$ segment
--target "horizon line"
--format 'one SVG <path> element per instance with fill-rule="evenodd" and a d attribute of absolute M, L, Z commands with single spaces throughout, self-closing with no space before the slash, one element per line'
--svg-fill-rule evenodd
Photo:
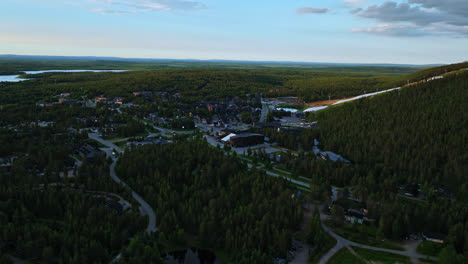
<path fill-rule="evenodd" d="M 111 56 L 95 56 L 91 55 L 87 56 L 63 55 L 31 55 L 9 54 L 0 54 L 0 58 L 11 57 L 34 57 L 61 58 L 74 58 L 87 59 L 91 60 L 92 58 L 97 59 L 104 59 L 138 61 L 146 60 L 149 61 L 164 61 L 207 62 L 216 63 L 225 62 L 232 63 L 239 62 L 251 64 L 257 64 L 261 63 L 272 64 L 288 64 L 305 65 L 309 64 L 326 65 L 346 65 L 369 66 L 406 66 L 413 67 L 430 66 L 434 66 L 449 65 L 446 63 L 416 64 L 394 63 L 387 63 L 383 62 L 379 63 L 351 62 L 322 62 L 300 61 L 294 61 L 254 60 L 243 60 L 221 59 L 198 59 L 186 58 L 182 59 L 166 58 L 146 58 Z M 453 63 L 459 63 L 458 61 Z"/>

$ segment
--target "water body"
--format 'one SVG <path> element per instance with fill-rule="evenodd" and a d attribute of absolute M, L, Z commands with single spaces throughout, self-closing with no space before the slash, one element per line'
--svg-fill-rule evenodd
<path fill-rule="evenodd" d="M 103 72 L 126 72 L 126 70 L 43 70 L 41 71 L 24 71 L 25 74 L 37 74 L 53 72 L 76 73 L 85 72 L 94 72 L 98 73 Z M 26 81 L 30 79 L 19 78 L 20 75 L 0 75 L 0 82 L 17 82 Z"/>
<path fill-rule="evenodd" d="M 299 111 L 297 109 L 289 108 L 276 108 L 276 110 L 280 111 L 282 110 L 288 112 L 295 113 Z"/>
<path fill-rule="evenodd" d="M 0 82 L 16 82 L 25 81 L 29 79 L 23 79 L 19 78 L 18 79 L 19 75 L 3 75 L 1 76 L 0 77 Z"/>
<path fill-rule="evenodd" d="M 190 248 L 184 251 L 178 251 L 170 253 L 166 258 L 165 264 L 221 264 L 221 262 L 214 253 L 204 250 Z"/>

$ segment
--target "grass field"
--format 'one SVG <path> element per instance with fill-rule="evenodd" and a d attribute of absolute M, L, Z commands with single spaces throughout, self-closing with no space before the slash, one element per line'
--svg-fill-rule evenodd
<path fill-rule="evenodd" d="M 346 248 L 342 248 L 339 252 L 334 255 L 328 262 L 327 264 L 364 264 L 367 262 L 365 262 L 361 259 L 358 257 L 354 255 Z"/>
<path fill-rule="evenodd" d="M 355 247 L 351 247 L 359 256 L 368 261 L 371 261 L 380 263 L 384 264 L 405 263 L 410 264 L 411 262 L 409 258 L 405 256 L 398 255 L 389 253 L 376 251 L 365 249 Z"/>
<path fill-rule="evenodd" d="M 444 245 L 443 244 L 439 244 L 432 242 L 428 241 L 423 241 L 419 246 L 418 245 L 417 252 L 424 255 L 433 256 L 437 256 L 443 248 Z"/>
<path fill-rule="evenodd" d="M 402 247 L 397 245 L 397 242 L 393 242 L 388 240 L 380 241 L 376 240 L 376 229 L 373 225 L 366 226 L 366 231 L 367 235 L 359 230 L 361 228 L 361 225 L 354 226 L 353 224 L 345 223 L 343 227 L 337 227 L 333 229 L 335 233 L 349 240 L 354 242 L 372 246 L 390 249 L 397 250 L 404 250 Z M 329 226 L 331 226 L 330 222 L 325 223 Z"/>

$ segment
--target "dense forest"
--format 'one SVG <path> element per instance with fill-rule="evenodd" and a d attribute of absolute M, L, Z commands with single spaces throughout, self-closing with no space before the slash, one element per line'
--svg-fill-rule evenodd
<path fill-rule="evenodd" d="M 468 169 L 468 157 L 466 152 L 468 125 L 467 107 L 468 71 L 453 76 L 407 88 L 379 96 L 333 107 L 329 110 L 320 112 L 316 117 L 319 121 L 319 136 L 326 149 L 332 150 L 343 154 L 357 164 L 372 164 L 377 167 L 381 166 L 395 174 L 398 181 L 411 181 L 419 183 L 429 182 L 448 186 L 457 191 L 460 196 L 468 191 L 466 173 Z"/>
<path fill-rule="evenodd" d="M 346 73 L 331 67 L 328 72 L 311 70 L 305 71 L 277 69 L 197 69 L 163 69 L 151 71 L 134 71 L 118 73 L 46 73 L 23 76 L 34 80 L 17 83 L 0 83 L 0 105 L 23 103 L 33 104 L 46 101 L 63 92 L 72 92 L 75 99 L 92 98 L 102 95 L 109 97 L 116 97 L 120 96 L 130 98 L 133 91 L 160 91 L 180 94 L 186 102 L 190 103 L 205 100 L 222 100 L 236 96 L 243 97 L 257 93 L 263 93 L 264 97 L 287 96 L 298 96 L 306 102 L 330 99 L 339 99 L 361 94 L 367 92 L 373 92 L 406 84 L 408 80 L 420 80 L 433 74 L 439 74 L 466 67 L 466 63 L 434 68 L 408 75 L 390 68 L 370 71 L 358 71 L 354 72 L 352 67 Z"/>
<path fill-rule="evenodd" d="M 4 254 L 10 254 L 19 258 L 40 263 L 99 263 L 108 262 L 117 255 L 119 251 L 128 244 L 128 239 L 144 228 L 146 220 L 134 206 L 124 212 L 109 206 L 109 200 L 115 197 L 115 192 L 132 202 L 130 194 L 126 189 L 112 182 L 108 172 L 108 163 L 103 155 L 93 161 L 85 161 L 76 173 L 75 178 L 59 177 L 51 162 L 46 175 L 39 177 L 23 166 L 25 162 L 15 162 L 10 173 L 0 170 L 0 259 L 6 263 L 10 263 Z"/>
<path fill-rule="evenodd" d="M 285 257 L 290 246 L 292 234 L 302 220 L 302 206 L 300 200 L 292 197 L 293 192 L 283 180 L 273 178 L 260 171 L 248 171 L 247 166 L 234 156 L 225 155 L 221 149 L 215 149 L 199 139 L 187 142 L 183 141 L 172 145 L 139 147 L 128 151 L 122 156 L 117 168 L 119 175 L 148 201 L 157 212 L 158 226 L 172 245 L 199 246 L 228 254 L 234 263 L 270 263 L 273 257 Z"/>
<path fill-rule="evenodd" d="M 349 178 L 340 184 L 353 186 L 352 195 L 368 202 L 369 211 L 378 219 L 378 226 L 386 236 L 400 237 L 404 234 L 416 231 L 432 231 L 448 234 L 448 244 L 453 244 L 459 253 L 468 254 L 468 227 L 467 186 L 468 157 L 466 152 L 468 128 L 467 104 L 468 72 L 464 71 L 453 74 L 443 79 L 423 83 L 386 94 L 336 106 L 310 117 L 319 122 L 318 128 L 302 136 L 310 143 L 315 137 L 319 138 L 323 148 L 343 155 L 353 163 L 333 173 L 326 173 L 330 176 L 338 173 Z M 397 195 L 398 189 L 413 184 L 418 185 L 426 197 L 425 201 L 409 201 Z M 331 183 L 336 182 L 336 176 L 331 178 Z"/>
<path fill-rule="evenodd" d="M 271 63 L 253 62 L 215 61 L 165 60 L 127 59 L 93 58 L 87 57 L 77 58 L 54 57 L 6 56 L 0 56 L 0 75 L 18 74 L 25 71 L 43 70 L 76 69 L 84 69 L 107 70 L 111 69 L 122 70 L 140 70 L 183 69 L 242 69 L 290 70 L 305 71 L 324 72 L 380 74 L 406 74 L 418 71 L 422 67 L 399 65 L 381 65 L 377 66 L 359 65 L 322 64 L 320 63 L 313 64 L 305 63 Z"/>
<path fill-rule="evenodd" d="M 133 91 L 160 91 L 180 94 L 186 102 L 195 102 L 205 100 L 222 100 L 236 96 L 244 98 L 249 94 L 262 93 L 266 97 L 281 96 L 298 96 L 307 102 L 328 99 L 338 99 L 376 90 L 394 87 L 400 83 L 398 75 L 362 73 L 321 72 L 282 70 L 234 70 L 212 69 L 186 69 L 184 70 L 172 70 L 140 71 L 117 73 L 47 73 L 23 76 L 34 80 L 16 83 L 0 83 L 0 105 L 23 103 L 33 104 L 51 100 L 57 95 L 64 92 L 71 92 L 74 99 L 91 98 L 102 95 L 109 97 L 115 97 L 120 96 L 130 98 Z"/>
<path fill-rule="evenodd" d="M 13 64 L 0 58 L 0 74 L 26 70 L 67 68 L 121 69 L 125 65 L 134 71 L 118 73 L 47 73 L 25 76 L 33 80 L 19 83 L 0 83 L 0 146 L 0 191 L 0 262 L 9 263 L 5 254 L 36 262 L 79 263 L 106 263 L 122 251 L 121 263 L 158 263 L 164 255 L 180 248 L 195 247 L 212 251 L 233 263 L 270 263 L 274 257 L 285 257 L 291 246 L 291 240 L 303 217 L 302 206 L 305 201 L 318 200 L 330 204 L 331 185 L 343 187 L 342 191 L 363 203 L 373 221 L 368 228 L 376 231 L 378 241 L 384 237 L 397 240 L 416 232 L 438 232 L 447 235 L 445 245 L 468 257 L 467 144 L 468 125 L 467 106 L 468 71 L 453 72 L 441 79 L 410 86 L 381 95 L 335 106 L 308 116 L 311 121 L 319 121 L 314 129 L 268 129 L 252 131 L 262 133 L 280 147 L 287 148 L 273 164 L 270 155 L 261 150 L 249 150 L 249 158 L 266 164 L 267 170 L 275 167 L 289 171 L 293 177 L 304 176 L 310 185 L 310 194 L 299 198 L 288 182 L 268 176 L 262 170 L 252 169 L 234 154 L 211 147 L 197 136 L 172 137 L 175 143 L 161 146 L 130 147 L 121 157 L 116 169 L 119 176 L 148 201 L 156 212 L 159 232 L 150 235 L 141 233 L 146 223 L 128 189 L 113 182 L 109 175 L 110 160 L 102 153 L 90 159 L 77 155 L 77 147 L 88 143 L 93 149 L 101 145 L 88 138 L 88 132 L 99 131 L 105 139 L 142 136 L 159 131 L 145 123 L 149 112 L 166 121 L 162 127 L 193 129 L 193 115 L 213 115 L 201 101 L 215 100 L 235 102 L 239 106 L 260 107 L 258 92 L 265 97 L 297 96 L 305 102 L 341 98 L 398 86 L 468 67 L 468 62 L 414 72 L 416 68 L 378 67 L 315 67 L 308 68 L 261 66 L 246 68 L 209 66 L 204 68 L 198 66 L 174 69 L 162 62 L 158 64 L 140 62 L 132 64 L 111 61 L 51 63 L 47 60 Z M 317 255 L 335 243 L 321 229 L 318 210 L 314 209 L 313 216 L 303 235 Z M 348 159 L 351 163 L 335 162 L 319 157 L 312 151 L 317 138 L 320 149 L 333 151 Z M 103 103 L 85 105 L 85 101 L 101 95 L 108 97 L 123 97 L 132 107 Z M 130 209 L 119 211 L 109 206 L 109 199 L 115 200 L 116 194 L 133 204 Z M 60 93 L 71 92 L 67 98 L 82 102 L 41 107 L 36 103 L 57 102 Z M 402 189 L 422 195 L 423 199 L 409 199 L 400 194 Z M 238 112 L 246 124 L 253 122 L 251 112 Z M 133 91 L 169 92 L 143 96 L 132 96 Z M 74 177 L 62 177 L 71 171 Z M 269 112 L 270 121 L 276 113 Z M 83 165 L 74 165 L 78 159 Z"/>

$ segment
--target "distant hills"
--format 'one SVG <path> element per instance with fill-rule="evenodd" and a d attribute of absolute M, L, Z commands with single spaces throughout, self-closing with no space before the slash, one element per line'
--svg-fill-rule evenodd
<path fill-rule="evenodd" d="M 36 55 L 23 55 L 6 54 L 0 55 L 0 59 L 23 59 L 58 60 L 93 61 L 114 61 L 137 62 L 184 62 L 217 63 L 247 64 L 278 65 L 303 66 L 315 66 L 319 67 L 328 66 L 332 67 L 341 66 L 363 66 L 386 67 L 433 67 L 443 65 L 441 64 L 429 64 L 425 65 L 407 64 L 376 63 L 338 63 L 316 62 L 304 62 L 282 61 L 260 61 L 238 60 L 215 60 L 181 59 L 159 58 L 161 59 L 153 58 L 132 58 L 110 57 L 86 56 L 58 56 Z"/>

